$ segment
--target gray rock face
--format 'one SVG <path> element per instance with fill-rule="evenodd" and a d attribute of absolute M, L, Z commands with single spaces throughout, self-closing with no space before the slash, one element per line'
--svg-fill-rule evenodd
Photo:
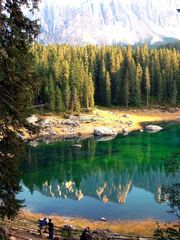
<path fill-rule="evenodd" d="M 113 128 L 109 127 L 98 127 L 94 129 L 94 135 L 97 136 L 116 136 L 117 135 L 117 131 Z"/>
<path fill-rule="evenodd" d="M 147 125 L 145 128 L 146 131 L 153 132 L 157 132 L 163 129 L 163 128 L 157 125 Z"/>
<path fill-rule="evenodd" d="M 180 7 L 180 0 L 130 0 L 126 1 L 122 0 L 65 0 L 42 0 L 39 6 L 40 10 L 37 14 L 37 18 L 40 18 L 41 32 L 39 36 L 39 41 L 43 43 L 61 43 L 82 44 L 86 43 L 97 44 L 127 43 L 132 44 L 139 42 L 148 42 L 153 43 L 171 39 L 180 39 L 179 31 L 180 19 L 180 14 L 175 10 Z"/>

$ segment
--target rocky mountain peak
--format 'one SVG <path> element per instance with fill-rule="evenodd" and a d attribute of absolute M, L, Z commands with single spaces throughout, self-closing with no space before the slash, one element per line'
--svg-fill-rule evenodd
<path fill-rule="evenodd" d="M 150 43 L 160 42 L 164 40 L 180 39 L 180 15 L 176 9 L 180 8 L 180 0 L 99 0 L 49 0 L 42 0 L 38 17 L 42 26 L 39 41 L 43 43 L 62 43 L 81 44 L 86 43 L 101 44 L 124 43 L 128 43 L 132 44 L 140 42 L 152 42 Z"/>

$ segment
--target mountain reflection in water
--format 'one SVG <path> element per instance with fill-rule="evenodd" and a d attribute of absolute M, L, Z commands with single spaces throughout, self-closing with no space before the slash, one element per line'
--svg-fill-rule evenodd
<path fill-rule="evenodd" d="M 77 141 L 62 141 L 46 144 L 41 142 L 37 147 L 28 146 L 26 158 L 22 165 L 24 176 L 22 180 L 25 190 L 22 195 L 26 198 L 28 195 L 27 187 L 31 193 L 31 200 L 27 200 L 27 206 L 35 211 L 39 211 L 39 207 L 36 202 L 38 191 L 46 203 L 41 205 L 41 212 L 47 213 L 47 205 L 53 204 L 53 198 L 59 199 L 59 204 L 62 199 L 67 199 L 63 204 L 64 211 L 58 204 L 56 199 L 57 206 L 48 213 L 56 212 L 60 214 L 75 215 L 94 218 L 96 214 L 91 213 L 100 205 L 99 200 L 103 203 L 110 204 L 111 208 L 106 206 L 103 214 L 110 218 L 123 218 L 122 211 L 126 209 L 126 217 L 134 218 L 153 217 L 161 216 L 158 211 L 163 211 L 162 218 L 168 219 L 167 208 L 164 204 L 159 204 L 168 197 L 162 193 L 162 185 L 171 186 L 176 183 L 180 182 L 180 173 L 178 169 L 172 173 L 167 170 L 167 165 L 174 160 L 180 165 L 180 126 L 176 124 L 170 126 L 166 126 L 165 130 L 153 134 L 145 133 L 133 133 L 129 136 L 119 136 L 111 141 L 104 142 L 96 141 L 92 138 L 80 141 L 82 148 L 78 148 L 72 147 Z M 69 208 L 69 199 L 74 200 L 79 200 L 78 212 Z M 138 209 L 140 203 L 146 207 L 146 203 L 150 205 L 149 213 L 145 214 Z M 88 213 L 88 206 L 93 203 L 94 205 L 87 215 L 83 213 L 85 206 Z M 119 214 L 112 216 L 107 213 L 113 209 L 119 211 Z M 139 215 L 131 217 L 132 211 L 130 202 L 135 212 L 139 211 Z M 75 202 L 70 203 L 75 205 Z"/>

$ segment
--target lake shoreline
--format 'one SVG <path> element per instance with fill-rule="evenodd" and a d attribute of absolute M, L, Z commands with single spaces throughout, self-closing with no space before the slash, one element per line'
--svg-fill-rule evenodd
<path fill-rule="evenodd" d="M 115 130 L 119 134 L 124 134 L 126 135 L 130 132 L 139 130 L 143 131 L 145 123 L 156 123 L 157 125 L 163 122 L 171 121 L 175 121 L 180 122 L 180 108 L 170 109 L 166 110 L 157 108 L 153 109 L 129 109 L 131 110 L 123 109 L 101 108 L 95 108 L 91 113 L 87 113 L 63 115 L 56 115 L 52 114 L 40 115 L 41 114 L 34 115 L 30 118 L 35 118 L 37 122 L 33 122 L 33 124 L 38 126 L 40 130 L 38 134 L 30 135 L 24 131 L 23 138 L 31 141 L 36 140 L 41 140 L 45 139 L 52 140 L 56 140 L 78 138 L 82 139 L 90 137 L 94 135 L 94 129 L 100 127 L 107 128 L 111 128 Z"/>
<path fill-rule="evenodd" d="M 97 220 L 93 220 L 75 217 L 68 217 L 56 215 L 57 214 L 47 215 L 39 213 L 34 213 L 27 210 L 22 210 L 16 218 L 15 220 L 21 222 L 19 223 L 25 224 L 25 223 L 30 226 L 33 224 L 38 230 L 38 220 L 45 217 L 47 218 L 51 218 L 55 226 L 59 228 L 66 226 L 64 225 L 69 225 L 73 228 L 82 231 L 85 227 L 89 227 L 91 231 L 96 230 L 106 230 L 111 231 L 114 233 L 116 233 L 124 235 L 136 236 L 153 237 L 154 231 L 156 230 L 157 226 L 157 220 L 152 219 L 138 220 L 109 220 L 105 221 Z M 168 222 L 159 221 L 158 224 L 163 228 L 177 225 L 177 222 L 167 223 Z"/>

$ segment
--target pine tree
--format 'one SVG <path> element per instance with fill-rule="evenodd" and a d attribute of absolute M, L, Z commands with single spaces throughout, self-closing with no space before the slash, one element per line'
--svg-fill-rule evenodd
<path fill-rule="evenodd" d="M 74 87 L 72 91 L 71 106 L 71 110 L 74 112 L 80 112 L 81 108 L 79 98 L 77 91 L 76 87 L 75 89 Z"/>
<path fill-rule="evenodd" d="M 61 89 L 57 86 L 56 88 L 56 92 L 55 97 L 56 95 L 55 102 L 56 102 L 55 106 L 55 110 L 59 113 L 64 111 L 64 106 L 62 96 Z"/>
<path fill-rule="evenodd" d="M 52 76 L 50 76 L 48 89 L 49 97 L 49 110 L 53 112 L 55 111 L 55 89 L 54 82 L 52 78 Z"/>
<path fill-rule="evenodd" d="M 164 92 L 162 79 L 162 75 L 160 71 L 159 70 L 158 79 L 158 103 L 160 103 L 161 104 L 163 100 Z"/>
<path fill-rule="evenodd" d="M 164 53 L 162 61 L 163 61 L 162 63 L 162 67 L 164 72 L 163 77 L 164 75 L 163 82 L 164 94 L 165 94 L 164 98 L 166 102 L 169 100 L 171 93 L 171 83 L 170 85 L 171 79 L 170 81 L 171 77 L 171 61 L 170 50 L 168 49 L 167 48 L 164 52 Z"/>
<path fill-rule="evenodd" d="M 13 0 L 10 1 L 4 0 L 2 6 L 2 0 L 0 3 L 1 14 L 0 23 L 0 70 L 1 74 L 0 83 L 0 117 L 2 122 L 13 125 L 14 127 L 18 124 L 22 124 L 26 125 L 24 118 L 29 114 L 29 110 L 33 101 L 33 83 L 35 83 L 34 79 L 35 75 L 34 75 L 32 63 L 33 63 L 33 57 L 30 50 L 31 44 L 38 33 L 39 29 L 36 21 L 32 21 L 25 16 L 22 10 L 23 6 L 33 11 L 37 6 L 38 0 L 31 0 L 29 1 L 25 0 L 21 0 L 17 1 Z"/>
<path fill-rule="evenodd" d="M 109 106 L 111 105 L 111 81 L 110 76 L 108 70 L 106 73 L 105 79 L 106 93 L 106 105 Z"/>
<path fill-rule="evenodd" d="M 90 75 L 89 73 L 88 84 L 88 93 L 89 91 L 88 98 L 89 102 L 89 106 L 92 110 L 94 107 L 94 83 L 92 77 L 91 73 Z"/>
<path fill-rule="evenodd" d="M 100 66 L 99 67 L 99 74 L 98 89 L 99 103 L 103 105 L 106 103 L 106 95 L 105 80 L 106 68 L 105 63 L 105 59 L 104 61 L 103 55 L 102 55 L 99 62 Z"/>
<path fill-rule="evenodd" d="M 25 119 L 29 112 L 33 99 L 33 86 L 36 80 L 33 68 L 33 56 L 31 52 L 31 45 L 39 32 L 39 28 L 36 21 L 32 21 L 25 16 L 22 9 L 26 8 L 32 12 L 37 6 L 38 0 L 1 0 L 0 3 L 0 122 L 0 131 L 1 135 L 0 146 L 0 215 L 1 218 L 7 217 L 11 219 L 16 216 L 23 205 L 21 200 L 17 199 L 17 195 L 21 189 L 19 182 L 18 161 L 21 155 L 22 146 L 22 142 L 16 138 L 13 130 L 17 130 L 20 126 L 28 127 Z"/>
<path fill-rule="evenodd" d="M 113 48 L 111 52 L 110 51 L 109 64 L 110 67 L 109 72 L 111 80 L 111 90 L 112 102 L 115 103 L 116 103 L 117 99 L 117 90 L 118 86 L 117 85 L 116 68 L 115 57 L 115 52 Z"/>
<path fill-rule="evenodd" d="M 125 75 L 124 82 L 124 90 L 123 92 L 124 94 L 123 93 L 124 103 L 127 108 L 129 105 L 129 94 L 130 96 L 129 89 L 129 73 L 127 68 Z"/>
<path fill-rule="evenodd" d="M 136 106 L 140 106 L 141 102 L 141 84 L 143 72 L 141 67 L 139 63 L 138 64 L 136 68 L 136 72 L 135 83 L 135 90 L 134 99 L 135 97 L 134 101 Z"/>
<path fill-rule="evenodd" d="M 146 106 L 150 105 L 149 104 L 150 89 L 151 85 L 150 87 L 150 76 L 149 69 L 146 65 L 145 72 L 145 83 L 146 97 Z"/>
<path fill-rule="evenodd" d="M 22 158 L 22 153 L 23 155 L 25 145 L 23 144 L 21 139 L 18 139 L 12 131 L 8 131 L 8 133 L 0 142 L 0 197 L 0 218 L 3 219 L 6 217 L 12 220 L 17 215 L 19 210 L 24 206 L 24 201 L 17 198 L 17 195 L 22 189 L 20 182 L 20 178 L 21 176 L 19 167 L 20 163 L 20 159 Z"/>
<path fill-rule="evenodd" d="M 147 65 L 149 68 L 149 52 L 147 44 L 144 44 L 140 49 L 140 62 L 139 62 L 143 70 L 143 74 L 141 86 L 142 92 L 143 95 L 146 96 L 146 83 L 145 70 Z"/>
<path fill-rule="evenodd" d="M 175 106 L 177 101 L 177 95 L 178 91 L 177 93 L 177 88 L 175 79 L 174 78 L 171 85 L 172 87 L 171 100 L 171 104 Z"/>
<path fill-rule="evenodd" d="M 172 105 L 176 105 L 177 99 L 177 93 L 178 95 L 177 88 L 177 83 L 179 79 L 179 65 L 176 51 L 174 48 L 171 54 L 171 80 L 170 85 L 171 83 L 171 88 L 170 101 Z"/>
<path fill-rule="evenodd" d="M 92 76 L 90 73 L 89 75 L 87 71 L 85 71 L 84 74 L 83 92 L 83 99 L 82 106 L 86 108 L 86 109 L 93 108 L 94 106 L 94 86 Z"/>
<path fill-rule="evenodd" d="M 69 110 L 70 106 L 70 101 L 71 95 L 69 81 L 70 73 L 70 69 L 68 61 L 66 61 L 63 63 L 62 70 L 62 76 L 61 74 L 62 82 L 62 86 L 61 86 L 63 98 L 66 110 Z"/>
<path fill-rule="evenodd" d="M 134 100 L 135 92 L 135 86 L 136 82 L 135 84 L 136 74 L 136 66 L 133 58 L 132 58 L 130 63 L 129 64 L 129 82 L 130 100 L 129 98 L 130 104 L 135 104 Z"/>

